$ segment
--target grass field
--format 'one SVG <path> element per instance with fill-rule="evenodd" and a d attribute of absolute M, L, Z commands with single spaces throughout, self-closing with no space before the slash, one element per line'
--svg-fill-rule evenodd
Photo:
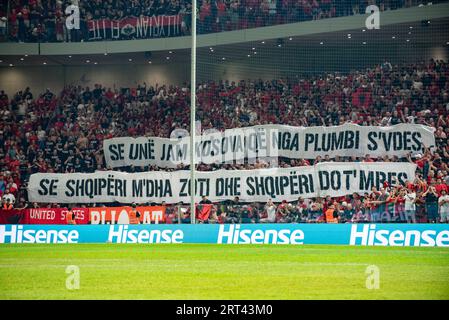
<path fill-rule="evenodd" d="M 107 244 L 45 245 L 2 244 L 0 251 L 0 299 L 449 299 L 449 249 L 409 247 L 361 247 L 308 245 L 304 246 L 248 245 L 151 245 Z M 77 265 L 80 271 L 80 289 L 68 290 L 66 286 L 66 269 L 67 265 Z M 380 270 L 380 288 L 370 290 L 366 288 L 366 267 L 375 264 Z"/>

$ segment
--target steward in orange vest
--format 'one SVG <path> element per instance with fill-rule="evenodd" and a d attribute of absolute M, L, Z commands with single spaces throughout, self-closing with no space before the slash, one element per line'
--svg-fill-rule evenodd
<path fill-rule="evenodd" d="M 136 209 L 136 205 L 134 202 L 132 205 L 132 209 L 129 213 L 129 224 L 140 224 L 140 219 L 139 219 L 141 215 L 140 214 Z"/>
<path fill-rule="evenodd" d="M 335 210 L 334 206 L 332 205 L 325 211 L 325 215 L 326 223 L 338 223 L 338 219 L 334 216 Z"/>
<path fill-rule="evenodd" d="M 66 216 L 67 224 L 70 225 L 75 225 L 76 223 L 75 219 L 75 215 L 73 211 L 71 210 L 70 209 Z"/>
<path fill-rule="evenodd" d="M 2 209 L 7 210 L 11 210 L 13 209 L 13 205 L 8 201 L 8 202 L 4 203 L 2 207 Z"/>
<path fill-rule="evenodd" d="M 4 197 L 3 200 L 4 201 L 2 205 L 2 209 L 5 210 L 12 210 L 13 208 L 13 203 L 12 203 L 10 198 L 8 197 Z"/>

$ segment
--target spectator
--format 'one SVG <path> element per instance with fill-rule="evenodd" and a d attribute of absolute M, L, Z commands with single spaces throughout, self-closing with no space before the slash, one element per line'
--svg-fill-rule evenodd
<path fill-rule="evenodd" d="M 307 221 L 309 223 L 314 223 L 318 222 L 323 221 L 322 214 L 323 207 L 322 203 L 321 198 L 316 198 L 311 204 L 309 209 Z"/>
<path fill-rule="evenodd" d="M 7 188 L 6 190 L 2 197 L 2 209 L 7 210 L 9 210 L 13 209 L 16 199 L 14 195 L 15 194 L 10 193 L 10 192 Z"/>
<path fill-rule="evenodd" d="M 348 202 L 344 201 L 342 203 L 342 210 L 339 217 L 339 222 L 342 223 L 351 223 L 356 213 L 356 211 L 352 205 L 351 203 L 346 203 Z"/>
<path fill-rule="evenodd" d="M 240 223 L 253 223 L 255 222 L 254 217 L 253 210 L 250 206 L 246 205 L 243 205 L 240 214 Z"/>
<path fill-rule="evenodd" d="M 224 207 L 224 209 L 222 215 L 222 221 L 225 223 L 238 223 L 240 220 L 239 210 L 240 208 L 239 199 L 237 196 L 233 201 L 227 202 L 227 203 Z"/>
<path fill-rule="evenodd" d="M 4 16 L 3 15 L 0 19 L 0 41 L 4 41 L 6 40 L 7 32 L 7 18 Z"/>
<path fill-rule="evenodd" d="M 269 199 L 265 206 L 265 217 L 262 219 L 260 219 L 260 222 L 265 223 L 274 223 L 276 219 L 276 207 L 274 203 L 273 203 L 271 199 Z"/>
<path fill-rule="evenodd" d="M 412 189 L 407 189 L 407 191 L 405 195 L 405 202 L 404 206 L 405 212 L 405 218 L 406 222 L 410 223 L 411 222 L 416 223 L 416 207 L 415 203 L 416 199 L 416 192 Z"/>
<path fill-rule="evenodd" d="M 175 207 L 174 214 L 173 223 L 176 223 L 181 224 L 187 211 L 187 208 L 184 206 L 182 200 L 180 203 L 179 201 Z"/>
<path fill-rule="evenodd" d="M 449 196 L 446 190 L 442 190 L 441 195 L 438 200 L 439 209 L 440 215 L 440 222 L 443 223 L 449 223 Z"/>
<path fill-rule="evenodd" d="M 207 198 L 208 197 L 204 195 L 203 197 L 202 195 L 202 200 L 198 203 L 203 204 L 212 204 L 212 202 Z"/>
<path fill-rule="evenodd" d="M 436 190 L 434 186 L 430 186 L 422 195 L 421 197 L 426 200 L 425 201 L 425 207 L 427 215 L 427 218 L 429 222 L 433 223 L 437 222 L 438 214 L 438 195 Z"/>

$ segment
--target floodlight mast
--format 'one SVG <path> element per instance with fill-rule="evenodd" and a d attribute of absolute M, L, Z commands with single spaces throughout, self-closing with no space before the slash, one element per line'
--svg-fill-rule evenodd
<path fill-rule="evenodd" d="M 192 0 L 192 18 L 191 41 L 191 99 L 190 120 L 190 210 L 191 224 L 195 224 L 195 175 L 196 168 L 195 163 L 195 140 L 196 130 L 195 126 L 196 108 L 196 39 L 196 20 L 197 14 L 196 10 L 197 6 L 197 0 Z"/>

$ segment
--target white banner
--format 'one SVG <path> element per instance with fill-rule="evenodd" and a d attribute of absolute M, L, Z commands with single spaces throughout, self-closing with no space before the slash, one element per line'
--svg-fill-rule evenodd
<path fill-rule="evenodd" d="M 232 200 L 236 195 L 244 202 L 265 202 L 270 198 L 277 203 L 283 200 L 294 201 L 299 197 L 308 198 L 320 196 L 342 196 L 348 194 L 369 192 L 373 186 L 380 188 L 385 180 L 394 185 L 397 180 L 401 183 L 414 179 L 416 165 L 410 163 L 376 162 L 372 163 L 324 162 L 314 166 L 249 170 L 221 170 L 209 172 L 196 172 L 196 200 L 200 201 L 202 195 L 206 195 L 212 201 Z M 162 172 L 126 173 L 111 171 L 99 171 L 89 174 L 75 173 L 69 174 L 39 173 L 31 175 L 28 190 L 28 194 L 30 202 L 58 203 L 103 203 L 107 202 L 136 203 L 156 202 L 177 203 L 181 201 L 186 203 L 190 202 L 189 177 L 189 171 Z"/>
<path fill-rule="evenodd" d="M 369 126 L 361 126 L 353 124 L 345 124 L 340 126 L 326 127 L 296 127 L 280 125 L 265 125 L 242 128 L 230 129 L 223 132 L 208 133 L 197 137 L 197 142 L 195 147 L 197 163 L 216 164 L 227 163 L 248 159 L 280 157 L 314 159 L 318 156 L 350 156 L 363 157 L 368 154 L 373 157 L 394 156 L 403 157 L 410 153 L 422 153 L 425 147 L 430 148 L 435 147 L 434 129 L 423 125 L 407 124 L 401 124 L 387 127 Z M 156 165 L 163 168 L 174 168 L 180 164 L 189 164 L 189 137 L 176 139 L 149 137 L 122 137 L 104 140 L 103 146 L 107 167 L 114 168 L 128 166 L 139 166 Z"/>

